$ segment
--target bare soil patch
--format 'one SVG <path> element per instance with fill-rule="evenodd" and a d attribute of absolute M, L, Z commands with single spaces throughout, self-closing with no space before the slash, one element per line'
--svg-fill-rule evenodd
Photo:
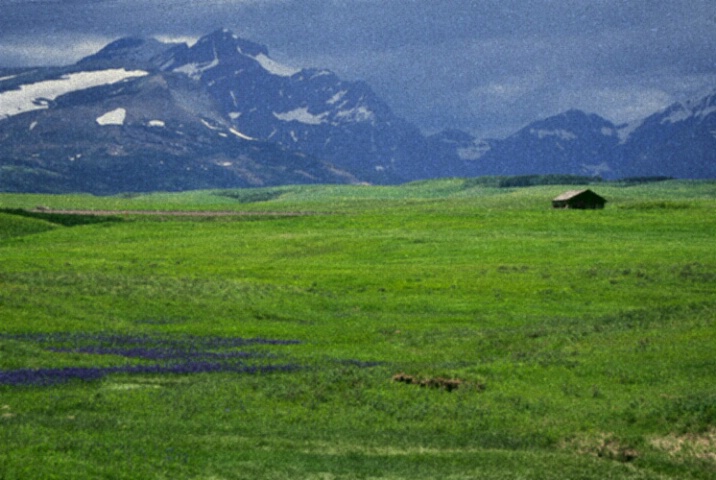
<path fill-rule="evenodd" d="M 650 442 L 654 447 L 667 452 L 672 456 L 681 457 L 690 457 L 712 462 L 716 462 L 716 428 L 708 431 L 700 433 L 694 433 L 678 435 L 674 434 L 668 436 L 653 438 Z"/>

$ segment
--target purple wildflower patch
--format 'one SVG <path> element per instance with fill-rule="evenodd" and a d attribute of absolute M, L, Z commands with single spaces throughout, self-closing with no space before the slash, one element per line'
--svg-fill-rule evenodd
<path fill-rule="evenodd" d="M 275 353 L 262 350 L 250 352 L 245 349 L 261 345 L 279 346 L 301 343 L 293 340 L 256 339 L 188 336 L 175 337 L 165 336 L 134 336 L 113 334 L 63 333 L 41 334 L 0 334 L 0 340 L 7 339 L 35 343 L 52 352 L 97 355 L 111 355 L 144 362 L 113 366 L 103 366 L 0 370 L 0 385 L 50 385 L 73 380 L 92 381 L 111 374 L 177 374 L 181 375 L 217 372 L 233 372 L 243 374 L 258 374 L 293 371 L 301 367 L 294 363 L 274 364 L 266 361 L 279 357 Z M 244 349 L 237 352 L 236 348 Z"/>
<path fill-rule="evenodd" d="M 50 347 L 48 350 L 61 353 L 77 353 L 103 355 L 112 355 L 149 360 L 200 359 L 210 359 L 251 358 L 259 355 L 255 353 L 243 352 L 215 352 L 193 351 L 184 351 L 169 349 L 156 349 L 138 347 L 134 348 L 111 348 L 99 346 L 87 346 L 76 348 L 62 348 Z"/>

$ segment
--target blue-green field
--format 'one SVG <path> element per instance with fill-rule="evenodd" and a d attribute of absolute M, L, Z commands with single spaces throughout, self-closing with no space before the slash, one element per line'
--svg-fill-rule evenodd
<path fill-rule="evenodd" d="M 0 455 L 0 479 L 157 479 L 471 479 L 712 479 L 716 474 L 716 182 L 667 181 L 638 185 L 607 183 L 588 186 L 609 200 L 604 211 L 552 210 L 550 200 L 573 185 L 500 188 L 488 179 L 449 179 L 394 186 L 312 186 L 97 197 L 82 195 L 0 195 Z M 58 214 L 57 210 L 103 210 L 103 216 Z M 191 212 L 237 212 L 233 215 L 175 215 Z"/>

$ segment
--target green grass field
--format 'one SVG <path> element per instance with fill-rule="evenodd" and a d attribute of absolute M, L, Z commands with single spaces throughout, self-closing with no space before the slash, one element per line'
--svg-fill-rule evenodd
<path fill-rule="evenodd" d="M 609 183 L 590 187 L 610 201 L 601 211 L 552 210 L 549 200 L 571 186 L 497 188 L 484 180 L 446 179 L 392 187 L 312 186 L 101 197 L 0 194 L 0 279 L 0 479 L 138 479 L 434 479 L 712 479 L 716 471 L 716 182 L 671 181 L 631 186 Z M 54 209 L 265 212 L 272 214 L 207 217 L 122 214 L 110 219 L 42 213 L 23 216 L 9 210 L 39 207 Z"/>

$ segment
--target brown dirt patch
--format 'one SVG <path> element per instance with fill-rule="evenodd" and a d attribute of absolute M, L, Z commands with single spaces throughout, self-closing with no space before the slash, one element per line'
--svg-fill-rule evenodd
<path fill-rule="evenodd" d="M 593 435 L 576 437 L 565 441 L 560 445 L 562 449 L 582 455 L 587 455 L 627 463 L 636 460 L 640 455 L 638 451 L 630 445 L 618 439 L 615 435 L 607 433 L 598 433 Z"/>
<path fill-rule="evenodd" d="M 434 377 L 426 378 L 420 378 L 401 372 L 396 374 L 392 377 L 392 381 L 412 385 L 429 388 L 442 389 L 450 392 L 459 388 L 462 387 L 470 386 L 479 390 L 483 390 L 485 385 L 465 382 L 463 379 L 455 378 Z"/>
<path fill-rule="evenodd" d="M 716 462 L 716 428 L 706 432 L 695 434 L 685 434 L 679 435 L 673 434 L 666 436 L 651 438 L 650 443 L 653 447 L 666 452 L 675 457 L 695 458 L 712 462 Z"/>

